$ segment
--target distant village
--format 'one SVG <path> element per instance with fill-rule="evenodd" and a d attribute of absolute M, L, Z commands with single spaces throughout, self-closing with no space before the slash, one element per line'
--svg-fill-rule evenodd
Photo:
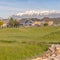
<path fill-rule="evenodd" d="M 56 19 L 54 20 L 47 17 L 41 18 L 43 19 L 31 18 L 27 18 L 19 19 L 15 19 L 11 17 L 12 18 L 6 19 L 1 19 L 0 22 L 0 28 L 6 27 L 10 27 L 8 28 L 13 27 L 38 27 L 51 26 L 55 26 L 56 24 L 55 25 Z M 60 21 L 59 19 L 58 23 Z"/>

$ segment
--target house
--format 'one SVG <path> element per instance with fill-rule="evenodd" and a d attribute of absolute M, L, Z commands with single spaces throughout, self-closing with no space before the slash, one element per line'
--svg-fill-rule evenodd
<path fill-rule="evenodd" d="M 54 23 L 55 22 L 51 19 L 47 17 L 43 17 L 45 18 L 41 19 L 41 21 L 44 25 L 46 23 L 49 25 L 47 26 L 52 26 Z"/>
<path fill-rule="evenodd" d="M 48 26 L 51 26 L 55 23 L 53 21 L 48 21 Z"/>
<path fill-rule="evenodd" d="M 51 26 L 55 23 L 53 21 L 48 18 L 40 19 L 42 20 L 36 19 L 30 19 L 26 18 L 28 19 L 21 19 L 20 22 L 20 26 L 34 26 L 39 27 L 44 26 L 45 22 L 46 23 L 49 25 L 47 26 Z"/>
<path fill-rule="evenodd" d="M 24 26 L 25 24 L 25 20 L 21 20 L 19 21 L 20 23 L 20 27 Z"/>
<path fill-rule="evenodd" d="M 42 22 L 36 20 L 36 21 L 33 22 L 32 26 L 37 26 L 37 27 L 41 25 Z"/>
<path fill-rule="evenodd" d="M 33 22 L 32 20 L 25 19 L 21 19 L 23 20 L 20 20 L 20 26 L 32 26 Z"/>
<path fill-rule="evenodd" d="M 32 26 L 33 22 L 32 20 L 26 20 L 25 22 L 25 26 Z"/>
<path fill-rule="evenodd" d="M 4 20 L 0 20 L 0 28 L 4 28 L 2 27 L 6 28 L 7 26 L 7 22 Z"/>
<path fill-rule="evenodd" d="M 9 27 L 9 19 L 3 19 L 4 22 L 3 27 Z"/>
<path fill-rule="evenodd" d="M 6 28 L 7 26 L 7 24 L 5 23 L 1 25 L 1 28 Z"/>

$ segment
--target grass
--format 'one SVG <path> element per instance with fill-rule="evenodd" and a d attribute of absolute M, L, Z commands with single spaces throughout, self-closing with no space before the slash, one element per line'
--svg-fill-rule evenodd
<path fill-rule="evenodd" d="M 6 28 L 0 29 L 0 60 L 24 60 L 30 58 L 31 58 L 40 54 L 44 53 L 44 50 L 45 52 L 48 48 L 48 44 L 51 43 L 49 44 L 54 43 L 59 43 L 60 45 L 60 26 L 55 27 L 51 26 L 52 27 L 32 27 L 24 28 L 26 27 L 16 28 Z"/>

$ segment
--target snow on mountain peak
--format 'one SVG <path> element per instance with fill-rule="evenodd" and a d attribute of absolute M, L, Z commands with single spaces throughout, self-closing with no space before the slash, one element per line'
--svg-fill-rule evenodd
<path fill-rule="evenodd" d="M 34 15 L 32 14 L 41 15 L 47 15 L 56 13 L 60 13 L 59 11 L 53 10 L 28 10 L 30 11 L 21 12 L 17 14 L 17 16 L 28 15 Z"/>

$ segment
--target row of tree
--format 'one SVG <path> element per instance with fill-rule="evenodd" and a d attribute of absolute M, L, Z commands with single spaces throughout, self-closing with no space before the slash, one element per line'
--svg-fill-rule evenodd
<path fill-rule="evenodd" d="M 19 23 L 20 25 L 19 21 L 16 20 L 12 18 L 9 19 L 9 24 L 8 22 L 9 27 L 19 27 Z"/>
<path fill-rule="evenodd" d="M 20 22 L 17 20 L 11 17 L 9 20 L 8 25 L 7 23 L 7 27 L 19 27 L 20 26 Z M 0 28 L 4 23 L 4 21 L 2 20 L 0 20 Z M 44 26 L 48 26 L 48 23 L 45 23 Z"/>
<path fill-rule="evenodd" d="M 0 28 L 3 27 L 4 24 L 6 27 L 19 27 L 19 24 L 21 24 L 19 23 L 20 22 L 12 18 L 10 18 L 8 24 L 7 24 L 3 21 L 3 19 L 0 20 Z M 6 25 L 5 24 L 6 24 Z"/>

